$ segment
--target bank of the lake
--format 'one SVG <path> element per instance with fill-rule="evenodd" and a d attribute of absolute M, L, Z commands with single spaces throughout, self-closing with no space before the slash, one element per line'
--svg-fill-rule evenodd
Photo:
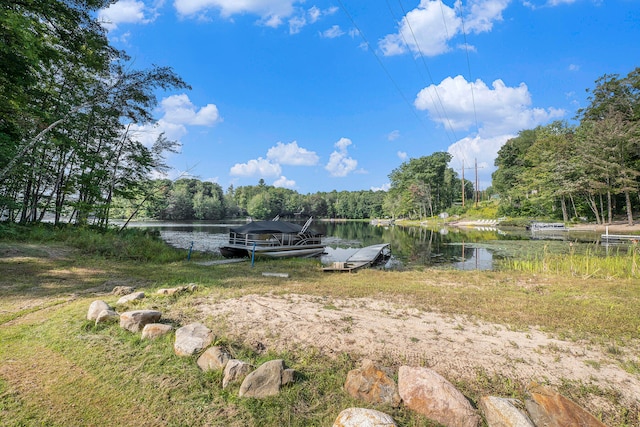
<path fill-rule="evenodd" d="M 0 425 L 42 424 L 53 425 L 95 424 L 142 425 L 155 422 L 166 425 L 281 425 L 282 419 L 293 425 L 330 425 L 342 408 L 360 405 L 341 390 L 347 371 L 356 367 L 366 351 L 391 370 L 404 363 L 430 366 L 455 383 L 473 403 L 485 394 L 520 398 L 530 380 L 541 381 L 564 393 L 611 426 L 639 426 L 640 342 L 640 285 L 637 279 L 611 279 L 570 275 L 428 269 L 405 271 L 364 270 L 356 274 L 323 274 L 318 260 L 281 260 L 211 266 L 199 265 L 200 253 L 187 262 L 184 251 L 169 250 L 170 257 L 158 249 L 143 260 L 133 246 L 145 239 L 135 232 L 123 238 L 84 234 L 81 240 L 70 232 L 63 240 L 0 238 L 0 342 Z M 117 300 L 110 290 L 119 285 L 134 286 L 148 296 L 128 308 L 152 308 L 162 311 L 164 322 L 176 326 L 199 320 L 214 330 L 218 344 L 255 363 L 278 357 L 302 374 L 301 381 L 276 398 L 262 403 L 243 399 L 221 388 L 219 374 L 202 374 L 192 361 L 173 356 L 170 339 L 149 342 L 121 331 L 117 325 L 96 327 L 84 320 L 88 306 L 94 299 Z M 401 426 L 430 425 L 425 419 L 401 409 L 377 408 L 390 412 Z M 158 296 L 155 290 L 196 283 L 197 292 L 173 297 Z M 286 273 L 288 277 L 264 276 L 272 272 Z"/>

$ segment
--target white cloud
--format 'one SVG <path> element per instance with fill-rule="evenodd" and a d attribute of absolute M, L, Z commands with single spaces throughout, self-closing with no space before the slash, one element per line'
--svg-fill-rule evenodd
<path fill-rule="evenodd" d="M 130 128 L 130 132 L 142 143 L 147 146 L 151 146 L 156 141 L 158 136 L 163 132 L 168 139 L 179 141 L 188 133 L 188 126 L 213 126 L 222 120 L 219 115 L 217 108 L 214 104 L 209 104 L 198 109 L 190 100 L 186 93 L 165 98 L 161 101 L 159 110 L 162 116 L 155 124 L 133 125 Z"/>
<path fill-rule="evenodd" d="M 395 130 L 391 132 L 387 135 L 388 142 L 389 141 L 393 141 L 399 138 L 400 136 L 400 132 L 399 130 Z"/>
<path fill-rule="evenodd" d="M 402 151 L 398 151 L 397 154 L 398 158 L 404 161 L 408 158 L 408 154 L 407 153 Z"/>
<path fill-rule="evenodd" d="M 331 39 L 339 37 L 345 34 L 345 32 L 337 25 L 333 25 L 332 27 L 328 29 L 321 33 L 321 36 L 325 38 L 329 38 Z"/>
<path fill-rule="evenodd" d="M 314 23 L 319 19 L 322 14 L 321 10 L 316 6 L 312 6 L 308 11 L 308 14 L 310 22 Z"/>
<path fill-rule="evenodd" d="M 386 183 L 379 187 L 370 187 L 371 191 L 387 191 L 391 188 L 391 184 L 390 183 Z"/>
<path fill-rule="evenodd" d="M 300 32 L 302 28 L 309 24 L 313 24 L 319 21 L 324 16 L 334 15 L 338 9 L 337 7 L 332 7 L 322 10 L 316 6 L 313 6 L 307 10 L 295 9 L 295 14 L 289 21 L 290 34 L 296 34 Z"/>
<path fill-rule="evenodd" d="M 282 142 L 278 142 L 275 146 L 269 149 L 267 153 L 267 158 L 270 162 L 287 165 L 306 166 L 312 166 L 317 164 L 319 160 L 318 156 L 315 152 L 299 147 L 296 141 L 294 141 L 289 144 L 283 144 Z"/>
<path fill-rule="evenodd" d="M 308 24 L 307 23 L 306 19 L 302 16 L 295 16 L 289 20 L 289 33 L 292 34 L 298 34 L 302 29 L 304 27 Z"/>
<path fill-rule="evenodd" d="M 334 177 L 344 177 L 355 170 L 357 167 L 358 161 L 348 156 L 347 147 L 353 143 L 349 138 L 342 138 L 333 145 L 338 149 L 331 153 L 329 161 L 325 167 L 326 170 L 329 171 L 330 175 Z"/>
<path fill-rule="evenodd" d="M 213 126 L 221 120 L 216 104 L 208 104 L 198 110 L 185 93 L 179 95 L 173 95 L 163 100 L 161 104 L 165 112 L 164 120 L 172 123 L 188 125 Z"/>
<path fill-rule="evenodd" d="M 290 180 L 285 177 L 286 176 L 281 176 L 280 178 L 275 181 L 274 180 L 273 186 L 275 187 L 288 188 L 292 189 L 296 186 L 296 182 L 294 180 Z"/>
<path fill-rule="evenodd" d="M 463 22 L 455 8 L 446 5 L 440 0 L 421 0 L 418 7 L 408 12 L 398 24 L 400 30 L 396 33 L 387 35 L 379 41 L 379 47 L 386 56 L 403 54 L 409 51 L 427 56 L 434 56 L 450 51 L 449 41 L 463 32 Z M 468 12 L 464 18 L 464 31 L 478 33 L 492 30 L 493 22 L 502 20 L 502 12 L 511 0 L 472 0 L 467 5 Z"/>
<path fill-rule="evenodd" d="M 538 0 L 536 1 L 523 1 L 523 5 L 530 8 L 530 9 L 534 10 L 546 7 L 554 7 L 567 4 L 573 4 L 577 0 Z"/>
<path fill-rule="evenodd" d="M 494 80 L 491 88 L 479 79 L 472 83 L 467 82 L 461 75 L 454 78 L 448 77 L 437 86 L 433 85 L 423 89 L 419 92 L 414 102 L 417 109 L 428 111 L 432 119 L 449 129 L 457 130 L 462 129 L 468 129 L 478 122 L 479 133 L 489 137 L 498 135 L 515 133 L 564 116 L 564 110 L 550 108 L 546 110 L 541 108 L 531 108 L 531 96 L 526 85 L 522 83 L 517 87 L 509 87 L 501 80 Z"/>
<path fill-rule="evenodd" d="M 193 16 L 207 11 L 211 9 L 219 10 L 222 17 L 228 18 L 233 15 L 246 13 L 260 16 L 262 23 L 267 26 L 276 27 L 280 25 L 283 19 L 292 15 L 294 11 L 294 4 L 299 3 L 298 0 L 175 0 L 174 5 L 179 14 L 185 16 Z"/>
<path fill-rule="evenodd" d="M 478 169 L 478 173 L 479 187 L 483 189 L 491 185 L 491 175 L 495 170 L 494 162 L 498 151 L 507 140 L 515 137 L 517 134 L 505 134 L 492 137 L 471 136 L 463 138 L 451 145 L 447 150 L 453 157 L 449 165 L 461 176 L 462 174 L 462 164 L 465 168 L 465 180 L 475 181 L 475 171 L 468 168 L 474 168 L 477 161 Z"/>
<path fill-rule="evenodd" d="M 146 24 L 152 22 L 157 16 L 156 11 L 147 7 L 142 1 L 132 0 L 119 0 L 98 12 L 98 19 L 102 24 L 103 27 L 110 31 L 114 30 L 121 24 Z"/>
<path fill-rule="evenodd" d="M 280 176 L 282 171 L 279 164 L 275 164 L 261 157 L 250 160 L 246 163 L 236 163 L 230 170 L 230 175 L 247 177 L 252 176 Z"/>

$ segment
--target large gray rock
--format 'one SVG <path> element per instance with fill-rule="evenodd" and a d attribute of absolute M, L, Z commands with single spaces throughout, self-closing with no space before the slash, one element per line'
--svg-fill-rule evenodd
<path fill-rule="evenodd" d="M 112 308 L 105 302 L 101 300 L 96 300 L 91 303 L 88 310 L 87 315 L 87 320 L 91 320 L 95 321 L 100 313 L 104 310 L 111 310 Z"/>
<path fill-rule="evenodd" d="M 517 404 L 524 405 L 515 399 L 509 399 L 492 396 L 485 396 L 481 398 L 478 406 L 482 412 L 487 423 L 488 427 L 535 427 L 526 414 L 518 408 Z"/>
<path fill-rule="evenodd" d="M 394 380 L 389 377 L 385 372 L 375 365 L 373 361 L 367 359 L 363 360 L 361 368 L 349 371 L 344 387 L 345 391 L 354 398 L 363 400 L 369 403 L 378 404 L 390 404 L 393 406 L 399 406 L 401 401 L 397 386 Z"/>
<path fill-rule="evenodd" d="M 116 305 L 124 305 L 132 301 L 137 300 L 143 299 L 146 297 L 145 296 L 144 292 L 135 292 L 121 297 L 116 303 Z"/>
<path fill-rule="evenodd" d="M 214 346 L 207 349 L 197 360 L 197 364 L 203 371 L 220 370 L 220 371 L 224 369 L 228 361 L 232 358 L 230 354 L 222 347 L 218 346 Z"/>
<path fill-rule="evenodd" d="M 189 356 L 197 353 L 203 350 L 213 342 L 214 338 L 212 331 L 201 323 L 193 323 L 177 329 L 175 334 L 174 353 L 180 356 Z"/>
<path fill-rule="evenodd" d="M 150 323 L 155 323 L 159 321 L 162 315 L 161 312 L 154 310 L 135 310 L 133 311 L 128 311 L 120 314 L 120 327 L 128 330 L 132 332 L 138 332 L 142 330 L 144 326 Z"/>
<path fill-rule="evenodd" d="M 440 423 L 447 427 L 476 427 L 480 425 L 481 419 L 469 402 L 451 383 L 434 371 L 427 368 L 400 366 L 398 376 L 398 383 L 399 393 L 406 407 Z"/>
<path fill-rule="evenodd" d="M 254 368 L 254 366 L 250 364 L 240 360 L 234 359 L 230 359 L 227 363 L 224 369 L 224 373 L 222 385 L 224 390 L 229 384 L 243 380 Z"/>
<path fill-rule="evenodd" d="M 397 425 L 392 417 L 385 413 L 373 409 L 357 408 L 349 408 L 342 411 L 338 416 L 333 425 L 333 427 L 397 427 Z"/>
<path fill-rule="evenodd" d="M 249 397 L 260 398 L 277 395 L 283 383 L 282 378 L 285 370 L 284 361 L 279 359 L 266 362 L 255 370 L 246 376 L 241 385 L 239 392 L 239 397 Z M 293 375 L 286 374 L 289 376 L 293 379 Z"/>
<path fill-rule="evenodd" d="M 171 325 L 158 323 L 152 323 L 145 325 L 142 331 L 141 339 L 155 339 L 167 334 L 173 330 L 173 328 Z"/>
<path fill-rule="evenodd" d="M 588 427 L 606 427 L 605 425 L 577 404 L 556 392 L 537 384 L 532 384 L 528 389 L 529 395 L 525 402 L 526 407 L 531 419 L 536 426 L 555 427 L 573 426 Z"/>

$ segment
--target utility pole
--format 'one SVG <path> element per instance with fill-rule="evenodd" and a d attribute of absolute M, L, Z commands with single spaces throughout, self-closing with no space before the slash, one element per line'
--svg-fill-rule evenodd
<path fill-rule="evenodd" d="M 462 164 L 461 181 L 462 204 L 462 207 L 465 207 L 465 185 L 464 170 L 465 172 L 464 160 L 462 160 Z M 471 168 L 465 168 L 468 169 L 473 169 Z"/>
<path fill-rule="evenodd" d="M 479 200 L 479 191 L 478 170 L 477 159 L 474 159 L 474 167 L 465 168 L 464 164 L 464 160 L 462 160 L 461 182 L 462 202 L 462 207 L 465 207 L 465 182 L 464 173 L 465 169 L 475 169 L 475 180 L 474 199 L 475 207 L 477 207 Z"/>

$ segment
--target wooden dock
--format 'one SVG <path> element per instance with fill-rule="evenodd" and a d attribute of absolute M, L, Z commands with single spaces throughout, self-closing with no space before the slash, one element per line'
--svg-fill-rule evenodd
<path fill-rule="evenodd" d="M 323 271 L 328 272 L 338 271 L 345 272 L 350 272 L 355 270 L 373 265 L 389 255 L 390 247 L 390 243 L 384 243 L 382 244 L 372 245 L 360 249 L 346 260 L 343 262 L 335 262 L 328 266 L 323 268 Z"/>
<path fill-rule="evenodd" d="M 640 240 L 640 235 L 623 235 L 605 234 L 601 234 L 601 244 L 612 244 L 633 243 L 638 243 Z"/>

